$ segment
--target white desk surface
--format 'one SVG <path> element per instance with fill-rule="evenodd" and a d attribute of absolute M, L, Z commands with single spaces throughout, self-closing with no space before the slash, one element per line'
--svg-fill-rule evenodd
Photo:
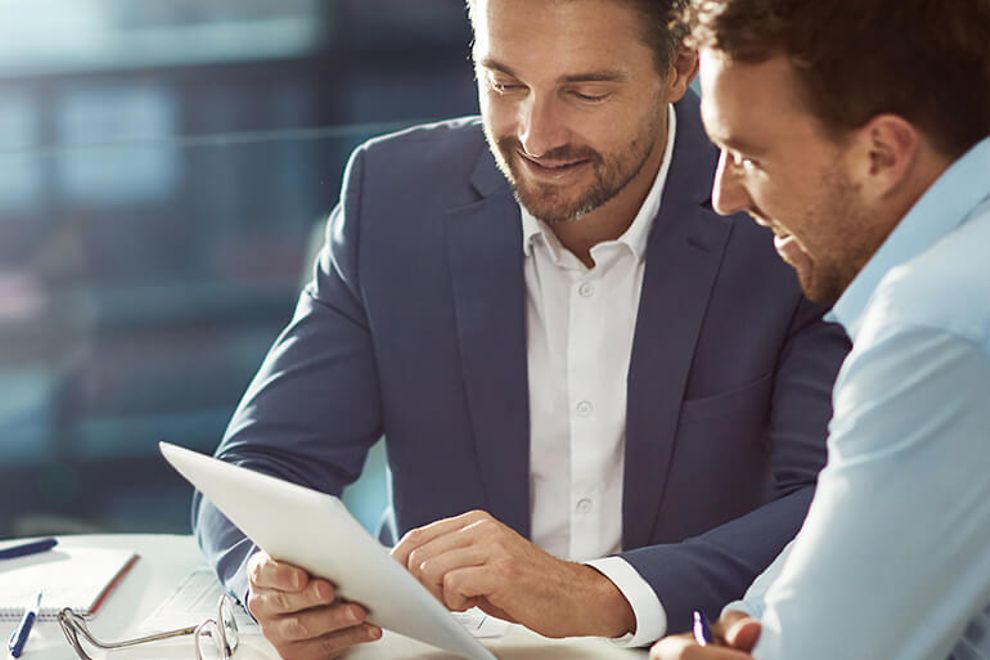
<path fill-rule="evenodd" d="M 90 625 L 92 632 L 101 640 L 112 641 L 140 634 L 139 626 L 178 585 L 180 581 L 203 561 L 191 536 L 172 535 L 88 535 L 59 537 L 63 545 L 133 549 L 142 557 L 106 602 Z M 482 642 L 499 658 L 508 660 L 646 659 L 646 651 L 617 648 L 606 641 L 598 639 L 549 640 L 518 626 L 512 626 L 503 637 Z M 383 640 L 356 648 L 344 656 L 347 660 L 378 660 L 406 658 L 414 660 L 455 660 L 456 656 L 386 631 Z M 65 640 L 57 623 L 42 622 L 35 625 L 22 659 L 27 660 L 77 660 L 77 656 Z M 92 653 L 92 657 L 116 660 L 190 660 L 194 655 L 191 638 L 107 653 Z M 273 660 L 279 657 L 268 643 L 258 635 L 244 635 L 236 660 Z M 16 624 L 0 621 L 0 641 L 5 641 Z"/>

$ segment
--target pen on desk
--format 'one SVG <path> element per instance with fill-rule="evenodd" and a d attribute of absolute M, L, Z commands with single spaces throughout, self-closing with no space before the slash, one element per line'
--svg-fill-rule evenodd
<path fill-rule="evenodd" d="M 19 658 L 22 654 L 36 618 L 40 609 L 43 594 L 39 590 L 33 607 L 27 608 L 19 624 L 10 637 L 8 641 L 8 652 L 10 657 L 15 658 Z"/>
<path fill-rule="evenodd" d="M 693 633 L 695 640 L 699 646 L 707 646 L 712 640 L 712 636 L 707 618 L 703 612 L 695 610 L 693 614 L 694 621 L 693 628 Z"/>
<path fill-rule="evenodd" d="M 0 560 L 9 559 L 35 554 L 47 551 L 55 547 L 58 542 L 56 538 L 47 538 L 1 549 L 0 550 Z"/>

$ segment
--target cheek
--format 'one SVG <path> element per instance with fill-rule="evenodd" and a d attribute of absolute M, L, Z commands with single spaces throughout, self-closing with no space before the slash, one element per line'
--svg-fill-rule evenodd
<path fill-rule="evenodd" d="M 495 136 L 500 137 L 515 133 L 517 122 L 517 109 L 514 103 L 481 88 L 479 95 L 479 107 L 483 120 L 488 131 Z"/>
<path fill-rule="evenodd" d="M 777 222 L 791 233 L 799 235 L 808 206 L 801 193 L 801 184 L 794 181 L 789 177 L 766 175 L 758 175 L 751 178 L 747 186 L 747 191 L 758 213 L 773 221 Z"/>
<path fill-rule="evenodd" d="M 572 144 L 590 147 L 600 154 L 620 159 L 628 156 L 630 152 L 639 150 L 639 141 L 645 141 L 645 136 L 640 134 L 640 128 L 633 124 L 625 122 L 622 117 L 605 109 L 586 109 L 571 112 L 567 119 L 567 126 Z"/>

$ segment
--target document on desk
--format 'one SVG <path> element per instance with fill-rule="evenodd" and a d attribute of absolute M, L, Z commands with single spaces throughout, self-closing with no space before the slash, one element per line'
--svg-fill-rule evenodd
<path fill-rule="evenodd" d="M 70 607 L 82 615 L 94 615 L 138 559 L 138 555 L 129 550 L 58 546 L 47 552 L 3 561 L 0 565 L 0 621 L 17 621 L 23 614 L 25 605 L 41 590 L 44 594 L 44 604 L 38 617 L 41 622 L 55 620 L 60 609 Z"/>
<path fill-rule="evenodd" d="M 214 573 L 205 565 L 191 572 L 178 586 L 141 625 L 142 632 L 160 632 L 198 625 L 208 619 L 217 618 L 219 599 L 224 593 Z M 260 626 L 238 605 L 233 608 L 239 634 L 260 634 Z"/>
<path fill-rule="evenodd" d="M 219 599 L 223 591 L 213 572 L 208 567 L 203 566 L 190 573 L 177 588 L 140 626 L 143 632 L 159 632 L 197 625 L 207 619 L 216 617 Z M 507 630 L 510 623 L 488 615 L 479 609 L 475 608 L 462 613 L 452 613 L 454 618 L 473 636 L 478 639 L 501 637 Z M 235 610 L 238 629 L 242 634 L 260 634 L 260 627 L 239 605 Z"/>

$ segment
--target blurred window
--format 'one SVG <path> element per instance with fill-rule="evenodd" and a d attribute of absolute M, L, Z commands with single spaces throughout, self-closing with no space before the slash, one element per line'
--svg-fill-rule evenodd
<path fill-rule="evenodd" d="M 0 536 L 86 529 L 188 531 L 189 490 L 157 457 L 156 440 L 166 438 L 204 451 L 215 447 L 239 398 L 295 304 L 301 274 L 311 272 L 307 241 L 335 204 L 346 157 L 362 140 L 415 123 L 475 112 L 476 102 L 463 0 L 0 0 L 0 457 Z M 366 525 L 377 524 L 377 512 L 369 511 Z"/>

